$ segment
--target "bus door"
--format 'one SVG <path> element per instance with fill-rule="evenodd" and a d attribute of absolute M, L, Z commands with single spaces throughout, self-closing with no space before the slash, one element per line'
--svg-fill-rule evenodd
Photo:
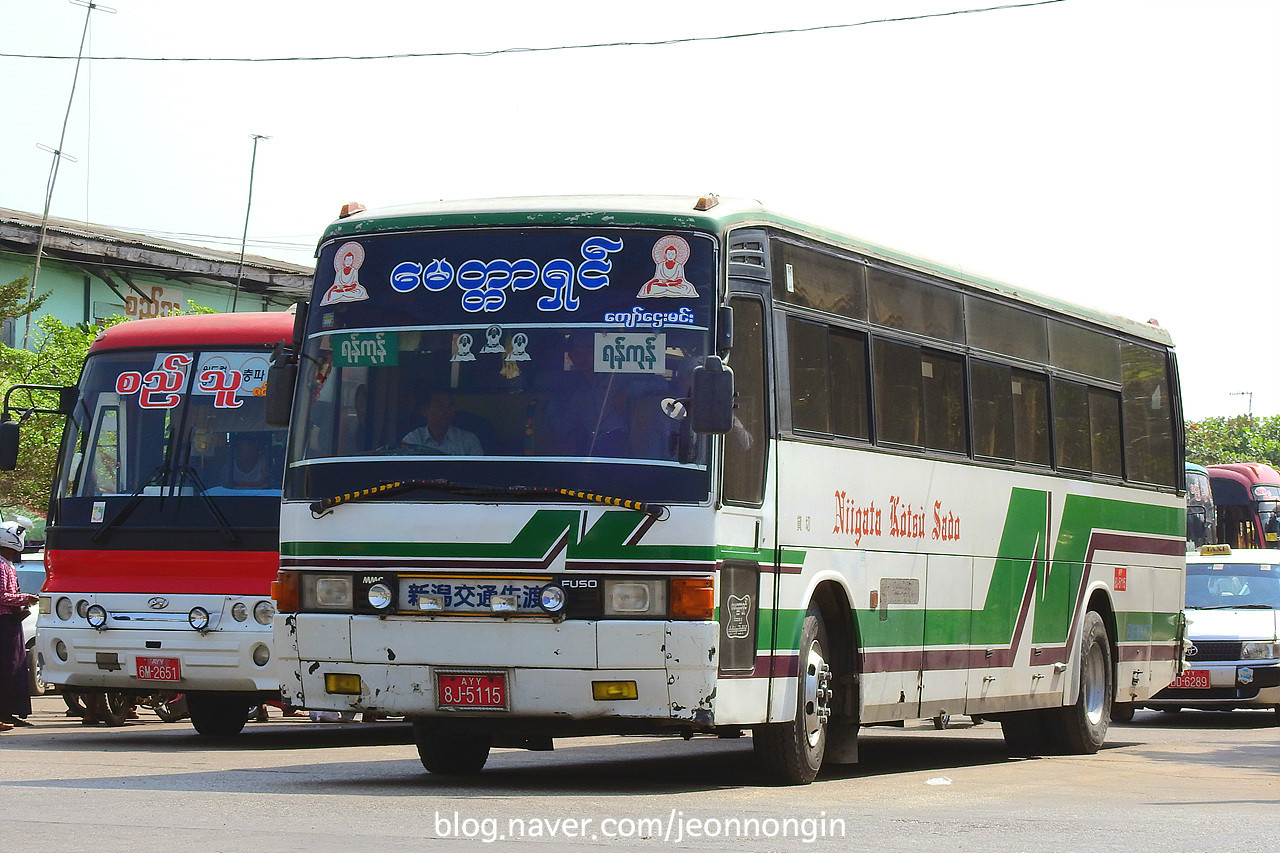
<path fill-rule="evenodd" d="M 729 360 L 737 391 L 734 430 L 725 436 L 722 472 L 722 502 L 717 521 L 717 541 L 725 558 L 722 562 L 717 607 L 721 628 L 720 671 L 726 676 L 783 676 L 773 655 L 778 573 L 776 526 L 776 454 L 772 453 L 766 358 L 766 317 L 764 300 L 756 294 L 733 295 L 728 302 L 733 312 L 733 345 Z M 741 698 L 755 710 L 721 708 L 728 713 L 759 714 L 769 700 L 769 681 L 756 679 L 750 698 Z"/>
<path fill-rule="evenodd" d="M 105 392 L 98 395 L 91 423 L 86 431 L 89 439 L 82 452 L 88 454 L 87 464 L 81 467 L 80 460 L 74 460 L 72 470 L 82 472 L 75 494 L 83 496 L 121 494 L 135 486 L 126 484 L 129 474 L 126 467 L 129 459 L 128 452 L 127 407 L 121 405 L 120 395 L 113 392 Z"/>

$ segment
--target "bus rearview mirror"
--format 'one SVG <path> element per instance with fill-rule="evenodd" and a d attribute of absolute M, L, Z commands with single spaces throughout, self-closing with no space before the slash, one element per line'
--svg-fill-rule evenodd
<path fill-rule="evenodd" d="M 11 419 L 0 422 L 0 470 L 11 471 L 16 468 L 19 446 L 19 424 Z"/>
<path fill-rule="evenodd" d="M 691 428 L 695 434 L 727 434 L 732 430 L 734 389 L 733 373 L 718 356 L 708 356 L 702 365 L 695 369 L 692 376 L 691 415 Z"/>

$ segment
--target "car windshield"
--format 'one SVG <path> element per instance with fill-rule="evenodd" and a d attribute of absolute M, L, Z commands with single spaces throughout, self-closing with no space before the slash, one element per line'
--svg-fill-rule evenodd
<path fill-rule="evenodd" d="M 285 487 L 286 498 L 314 500 L 395 481 L 439 479 L 498 488 L 527 487 L 574 489 L 647 501 L 701 501 L 710 495 L 707 440 L 693 435 L 675 400 L 688 396 L 692 372 L 708 353 L 715 288 L 715 241 L 706 235 L 624 230 L 536 229 L 433 232 L 367 238 L 322 252 L 316 290 L 324 295 L 311 310 Z M 467 500 L 467 496 L 436 490 L 402 494 L 397 499 L 428 501 Z M 668 254 L 679 273 L 660 283 Z"/>
<path fill-rule="evenodd" d="M 1191 609 L 1280 608 L 1280 565 L 1265 563 L 1205 563 L 1189 562 L 1187 568 L 1186 606 Z"/>

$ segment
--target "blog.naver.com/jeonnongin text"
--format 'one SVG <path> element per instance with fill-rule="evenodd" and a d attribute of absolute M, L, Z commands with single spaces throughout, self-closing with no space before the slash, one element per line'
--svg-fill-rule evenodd
<path fill-rule="evenodd" d="M 825 811 L 810 817 L 695 817 L 685 815 L 683 811 L 672 809 L 668 814 L 658 816 L 589 818 L 559 817 L 470 817 L 456 811 L 434 813 L 433 835 L 438 838 L 454 838 L 476 840 L 486 843 L 527 839 L 602 840 L 628 838 L 671 844 L 698 839 L 775 839 L 788 838 L 808 843 L 831 838 L 845 838 L 847 825 L 843 818 L 828 817 Z"/>

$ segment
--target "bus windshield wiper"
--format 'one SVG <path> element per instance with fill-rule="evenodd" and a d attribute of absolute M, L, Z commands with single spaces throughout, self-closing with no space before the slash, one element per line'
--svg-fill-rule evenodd
<path fill-rule="evenodd" d="M 366 500 L 375 496 L 384 496 L 417 490 L 430 490 L 480 498 L 492 498 L 501 497 L 528 500 L 542 500 L 564 498 L 632 509 L 657 519 L 663 518 L 669 512 L 665 506 L 568 489 L 528 486 L 513 486 L 505 487 L 457 483 L 447 480 L 411 480 L 386 482 L 364 490 L 328 497 L 312 502 L 310 506 L 313 516 L 318 518 L 329 513 L 335 507 L 342 504 Z"/>
<path fill-rule="evenodd" d="M 1243 604 L 1225 604 L 1190 608 L 1188 609 L 1211 610 L 1238 609 L 1277 609 L 1274 605 L 1263 603 L 1245 603 Z"/>
<path fill-rule="evenodd" d="M 225 540 L 230 544 L 236 543 L 239 537 L 232 528 L 223 514 L 207 493 L 206 488 L 196 471 L 189 466 L 173 466 L 163 465 L 156 468 L 151 474 L 132 494 L 123 507 L 90 536 L 90 541 L 97 542 L 102 540 L 116 527 L 129 517 L 141 502 L 147 487 L 153 485 L 160 486 L 162 500 L 165 496 L 165 489 L 172 493 L 175 489 L 181 496 L 181 488 L 184 482 L 191 482 L 193 489 L 200 497 L 213 516 Z M 178 475 L 176 482 L 166 487 L 162 482 L 174 474 Z"/>

